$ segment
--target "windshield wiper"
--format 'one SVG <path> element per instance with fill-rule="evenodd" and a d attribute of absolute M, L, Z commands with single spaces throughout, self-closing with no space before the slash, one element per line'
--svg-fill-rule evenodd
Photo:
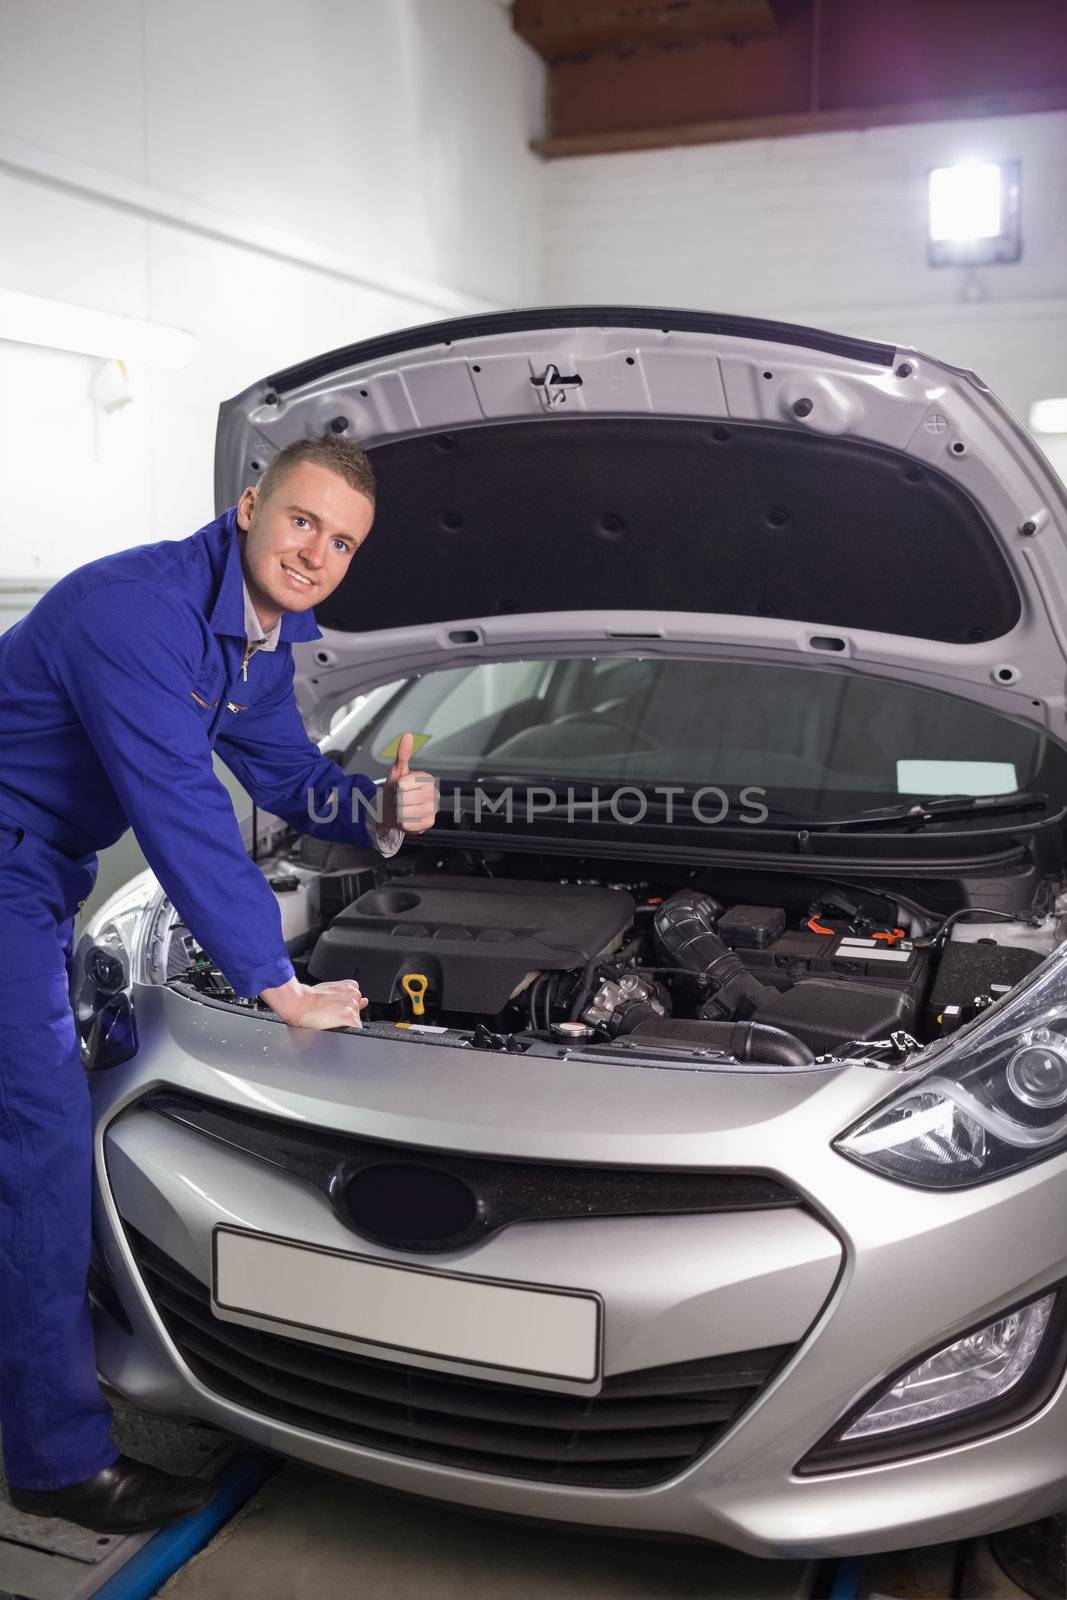
<path fill-rule="evenodd" d="M 809 829 L 876 828 L 899 825 L 919 828 L 938 821 L 992 813 L 996 816 L 1018 814 L 1048 808 L 1049 798 L 1046 794 L 1034 792 L 1017 792 L 1004 795 L 982 796 L 953 795 L 915 802 L 904 802 L 850 816 L 830 818 L 794 819 L 797 825 Z"/>

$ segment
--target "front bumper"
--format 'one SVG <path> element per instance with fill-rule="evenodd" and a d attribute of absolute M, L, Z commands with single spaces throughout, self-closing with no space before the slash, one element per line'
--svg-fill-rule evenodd
<path fill-rule="evenodd" d="M 595 1527 L 677 1534 L 720 1542 L 766 1558 L 848 1554 L 961 1537 L 1038 1518 L 1060 1508 L 1067 1497 L 1067 1404 L 1064 1382 L 1036 1414 L 1008 1431 L 936 1454 L 820 1477 L 798 1477 L 794 1467 L 838 1417 L 883 1377 L 986 1316 L 1067 1276 L 1067 1160 L 967 1193 L 932 1195 L 891 1184 L 836 1156 L 828 1141 L 886 1091 L 886 1075 L 869 1069 L 764 1076 L 634 1068 L 599 1062 L 481 1056 L 393 1040 L 303 1034 L 254 1017 L 225 1015 L 161 990 L 137 997 L 142 1047 L 136 1060 L 93 1081 L 97 1118 L 97 1242 L 133 1331 L 98 1312 L 98 1355 L 103 1378 L 143 1407 L 200 1418 L 277 1451 L 371 1482 L 476 1508 Z M 431 1258 L 444 1270 L 599 1292 L 605 1305 L 604 1383 L 625 1374 L 773 1349 L 783 1357 L 712 1446 L 661 1482 L 623 1489 L 538 1479 L 407 1455 L 337 1437 L 219 1391 L 180 1351 L 174 1324 L 149 1291 L 123 1220 L 204 1288 L 211 1283 L 211 1230 L 222 1222 L 370 1257 L 427 1265 L 427 1258 L 382 1249 L 348 1231 L 320 1195 L 291 1176 L 135 1106 L 139 1097 L 160 1084 L 301 1123 L 441 1150 L 618 1166 L 730 1168 L 774 1173 L 808 1200 L 804 1209 L 689 1216 L 632 1216 L 517 1223 L 463 1251 Z M 420 1355 L 355 1350 L 419 1371 L 485 1384 L 485 1370 Z M 518 1379 L 537 1396 L 593 1395 L 572 1383 Z M 317 1345 L 352 1350 L 351 1341 L 318 1338 Z"/>

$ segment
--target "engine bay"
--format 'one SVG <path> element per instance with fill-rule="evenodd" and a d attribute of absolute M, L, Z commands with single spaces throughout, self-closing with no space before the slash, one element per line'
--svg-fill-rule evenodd
<path fill-rule="evenodd" d="M 563 875 L 574 863 L 531 853 L 452 849 L 413 851 L 402 867 L 350 846 L 293 838 L 261 865 L 276 895 L 296 976 L 310 983 L 351 977 L 369 1001 L 363 1020 L 485 1048 L 520 1052 L 538 1041 L 585 1050 L 611 1046 L 701 1049 L 734 1060 L 799 1068 L 823 1060 L 864 1058 L 895 1064 L 994 1005 L 1042 962 L 1063 937 L 1063 918 L 1045 893 L 1043 904 L 1024 903 L 1011 910 L 972 904 L 937 913 L 897 900 L 891 891 L 764 872 L 757 878 L 692 868 L 581 858 L 579 875 Z M 179 928 L 171 946 L 167 979 L 186 991 L 255 1010 L 261 1002 L 241 1000 L 188 932 Z"/>

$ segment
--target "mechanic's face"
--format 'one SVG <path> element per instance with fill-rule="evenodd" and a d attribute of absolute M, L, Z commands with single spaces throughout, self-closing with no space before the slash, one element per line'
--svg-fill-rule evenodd
<path fill-rule="evenodd" d="M 323 601 L 341 582 L 355 553 L 371 529 L 375 509 L 368 498 L 326 467 L 303 461 L 292 468 L 264 501 L 255 487 L 246 488 L 237 505 L 237 524 L 243 533 L 243 565 L 249 592 L 262 625 L 269 628 L 282 612 L 302 612 Z"/>

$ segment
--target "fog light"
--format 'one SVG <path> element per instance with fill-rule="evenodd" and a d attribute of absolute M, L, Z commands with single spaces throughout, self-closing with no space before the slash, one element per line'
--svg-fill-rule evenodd
<path fill-rule="evenodd" d="M 844 1442 L 931 1423 L 977 1407 L 984 1407 L 1002 1398 L 1024 1377 L 1038 1352 L 1052 1312 L 1056 1293 L 1051 1293 L 948 1345 L 896 1380 L 895 1382 L 838 1437 Z"/>
<path fill-rule="evenodd" d="M 106 1000 L 93 1014 L 86 1027 L 83 1037 L 83 1059 L 87 1070 L 94 1071 L 119 1065 L 131 1059 L 138 1052 L 139 1042 L 132 1002 L 128 994 L 120 993 Z"/>
<path fill-rule="evenodd" d="M 937 1349 L 887 1384 L 883 1383 L 847 1412 L 795 1467 L 802 1476 L 859 1469 L 914 1457 L 992 1436 L 1029 1419 L 1049 1401 L 1062 1379 L 1067 1353 L 1067 1295 L 1063 1283 L 1043 1295 L 1003 1312 L 994 1320 Z"/>

